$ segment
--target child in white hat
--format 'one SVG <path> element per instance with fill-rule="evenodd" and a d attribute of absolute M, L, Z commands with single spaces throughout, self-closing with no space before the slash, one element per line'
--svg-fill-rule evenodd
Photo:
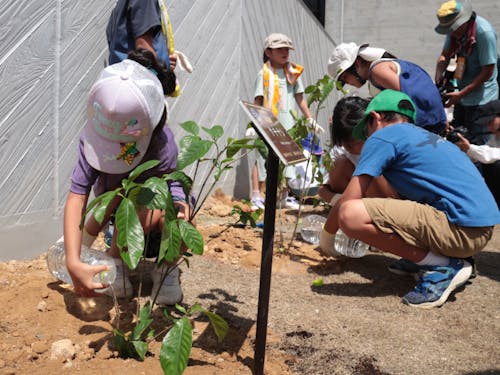
<path fill-rule="evenodd" d="M 73 281 L 75 291 L 84 296 L 95 296 L 95 289 L 103 288 L 103 284 L 94 282 L 92 278 L 95 274 L 104 270 L 105 266 L 91 266 L 80 261 L 80 251 L 82 243 L 90 246 L 97 235 L 119 204 L 119 197 L 111 203 L 101 225 L 91 215 L 81 232 L 79 226 L 82 214 L 85 210 L 91 188 L 96 197 L 121 186 L 121 181 L 140 163 L 150 160 L 160 160 L 159 164 L 141 175 L 136 181 L 143 181 L 152 176 L 160 177 L 175 170 L 178 151 L 173 134 L 165 124 L 166 118 L 166 109 L 164 99 L 165 92 L 164 88 L 173 87 L 172 82 L 160 82 L 165 66 L 159 63 L 150 52 L 139 51 L 132 56 L 150 67 L 146 67 L 130 59 L 106 67 L 91 89 L 87 104 L 87 121 L 80 138 L 78 160 L 72 174 L 70 191 L 65 205 L 64 226 L 64 237 L 67 268 Z M 161 267 L 155 267 L 152 276 L 154 284 L 153 294 L 160 288 L 157 302 L 161 304 L 175 304 L 182 299 L 182 291 L 179 284 L 179 271 L 176 267 L 160 286 Z M 128 278 L 128 268 L 121 260 L 116 241 L 117 230 L 110 247 L 110 255 L 116 259 L 117 277 L 113 287 L 117 297 L 130 297 L 132 293 L 132 286 Z M 161 229 L 163 215 L 160 210 L 152 211 L 145 209 L 137 213 L 146 233 Z M 181 217 L 189 218 L 189 206 L 180 183 L 172 182 L 169 187 L 175 204 L 179 208 Z"/>

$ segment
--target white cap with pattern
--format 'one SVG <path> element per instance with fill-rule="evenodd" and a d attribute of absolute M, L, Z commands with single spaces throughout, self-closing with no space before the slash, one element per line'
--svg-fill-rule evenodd
<path fill-rule="evenodd" d="M 164 97 L 162 86 L 155 74 L 135 61 L 125 60 L 119 63 L 108 66 L 102 72 L 96 83 L 92 86 L 87 104 L 87 123 L 83 131 L 84 147 L 84 155 L 91 166 L 100 171 L 111 174 L 117 174 L 129 172 L 139 164 L 148 148 L 153 131 L 158 124 L 162 117 L 165 106 Z"/>

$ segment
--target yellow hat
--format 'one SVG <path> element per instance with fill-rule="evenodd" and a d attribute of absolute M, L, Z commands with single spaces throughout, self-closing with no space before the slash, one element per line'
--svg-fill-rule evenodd
<path fill-rule="evenodd" d="M 451 0 L 444 3 L 440 7 L 437 12 L 437 17 L 440 23 L 435 27 L 435 31 L 440 34 L 448 34 L 455 31 L 462 25 L 470 19 L 472 15 L 472 9 L 471 5 L 468 0 Z"/>

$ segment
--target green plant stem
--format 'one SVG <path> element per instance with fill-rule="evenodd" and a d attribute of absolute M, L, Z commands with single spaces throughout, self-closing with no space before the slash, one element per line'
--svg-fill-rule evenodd
<path fill-rule="evenodd" d="M 305 188 L 307 180 L 307 172 L 313 156 L 312 149 L 310 153 L 310 154 L 307 160 L 305 171 L 304 181 L 303 181 L 299 199 L 299 207 L 296 219 L 288 247 L 287 249 L 290 250 L 294 240 L 297 234 L 299 222 L 303 205 L 303 202 L 305 194 Z M 316 136 L 316 129 L 313 129 L 312 135 L 311 146 L 313 149 L 314 146 L 314 140 Z M 315 113 L 315 119 L 317 119 L 319 112 L 321 101 L 317 106 Z M 314 173 L 312 173 L 312 177 L 311 184 L 315 178 Z"/>
<path fill-rule="evenodd" d="M 218 179 L 213 181 L 211 185 L 208 189 L 208 193 L 200 200 L 197 201 L 193 210 L 193 212 L 190 216 L 190 222 L 194 218 L 204 204 L 210 193 L 218 182 Z M 235 159 L 231 162 L 225 165 L 228 166 L 235 163 L 240 160 L 250 152 L 249 151 L 240 157 Z M 208 179 L 205 179 L 199 191 L 201 197 L 202 193 L 206 186 Z M 208 174 L 209 176 L 217 167 L 222 168 L 214 162 Z M 218 160 L 222 154 L 226 151 L 227 147 L 222 150 L 220 154 L 218 154 L 216 159 L 210 159 L 213 160 Z M 194 182 L 194 177 L 193 180 Z"/>

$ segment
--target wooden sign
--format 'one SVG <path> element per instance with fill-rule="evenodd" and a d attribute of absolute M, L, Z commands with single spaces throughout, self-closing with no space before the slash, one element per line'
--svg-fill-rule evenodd
<path fill-rule="evenodd" d="M 244 110 L 251 119 L 254 127 L 259 135 L 265 142 L 275 153 L 284 165 L 292 165 L 307 160 L 303 152 L 287 131 L 272 112 L 270 109 L 240 100 L 240 104 Z"/>

